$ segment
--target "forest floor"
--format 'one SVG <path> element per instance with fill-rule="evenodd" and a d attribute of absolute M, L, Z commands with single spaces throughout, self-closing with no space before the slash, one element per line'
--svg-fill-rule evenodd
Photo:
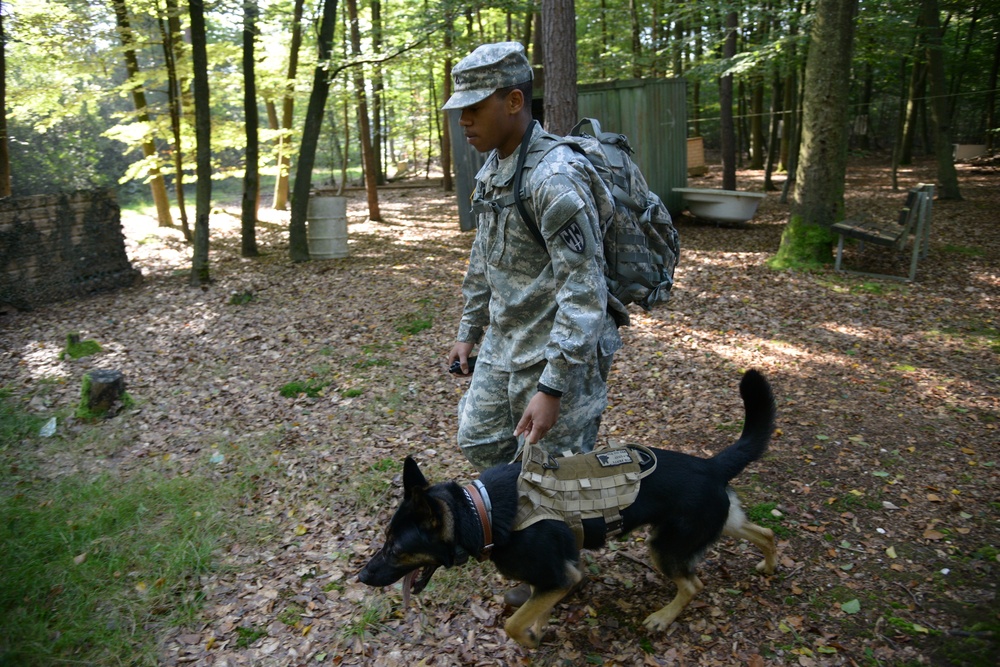
<path fill-rule="evenodd" d="M 760 368 L 774 384 L 779 427 L 769 453 L 733 481 L 745 507 L 778 534 L 780 567 L 772 577 L 755 573 L 756 549 L 725 538 L 709 552 L 699 574 L 706 588 L 666 633 L 647 633 L 641 621 L 673 596 L 673 587 L 652 570 L 640 532 L 586 555 L 588 586 L 556 608 L 541 648 L 529 652 L 505 637 L 502 595 L 509 585 L 488 562 L 443 571 L 403 609 L 400 586 L 374 590 L 359 583 L 355 574 L 381 544 L 383 527 L 398 501 L 401 458 L 414 454 L 430 479 L 469 481 L 475 473 L 455 446 L 456 404 L 465 384 L 444 368 L 461 309 L 460 287 L 472 235 L 458 231 L 455 197 L 430 187 L 380 190 L 383 223 L 368 222 L 363 192 L 349 192 L 349 258 L 293 264 L 287 260 L 287 215 L 262 208 L 258 260 L 240 258 L 238 203 L 212 215 L 211 286 L 188 288 L 189 251 L 177 233 L 130 214 L 124 220 L 130 256 L 145 278 L 137 287 L 0 317 L 0 383 L 30 397 L 40 378 L 64 378 L 46 385 L 45 406 L 75 404 L 81 375 L 94 365 L 123 370 L 136 405 L 104 423 L 106 445 L 53 458 L 38 475 L 110 470 L 126 476 L 151 468 L 178 475 L 209 466 L 218 478 L 243 475 L 254 484 L 231 521 L 255 523 L 265 539 L 230 541 L 218 554 L 219 566 L 199 582 L 205 600 L 201 620 L 188 627 L 162 630 L 163 665 L 806 665 L 994 665 L 998 658 L 1000 508 L 1000 167 L 959 165 L 963 201 L 934 201 L 930 253 L 913 284 L 823 272 L 775 272 L 764 265 L 778 247 L 789 209 L 771 192 L 749 225 L 722 227 L 678 215 L 683 252 L 671 304 L 649 313 L 635 312 L 613 371 L 602 437 L 711 456 L 736 438 L 743 418 L 737 388 L 742 369 Z M 851 160 L 846 197 L 848 213 L 893 218 L 903 200 L 880 161 Z M 58 359 L 68 330 L 101 342 L 104 353 L 75 363 Z M 848 260 L 905 274 L 907 264 L 879 247 Z M 922 163 L 899 174 L 902 188 L 934 180 L 932 164 Z M 278 388 L 295 381 L 324 387 L 317 396 L 282 397 Z M 761 172 L 739 171 L 740 189 L 760 189 Z M 719 187 L 718 169 L 690 186 Z"/>

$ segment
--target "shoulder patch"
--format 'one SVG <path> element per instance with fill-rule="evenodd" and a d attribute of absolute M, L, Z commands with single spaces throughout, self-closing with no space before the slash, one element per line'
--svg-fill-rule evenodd
<path fill-rule="evenodd" d="M 562 230 L 559 234 L 559 236 L 570 250 L 581 255 L 586 249 L 586 239 L 577 222 L 573 222 Z"/>

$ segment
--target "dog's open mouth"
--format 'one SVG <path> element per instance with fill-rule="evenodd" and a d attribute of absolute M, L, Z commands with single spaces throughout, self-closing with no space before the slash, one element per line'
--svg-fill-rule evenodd
<path fill-rule="evenodd" d="M 428 583 L 438 566 L 435 565 L 413 570 L 405 575 L 402 583 L 403 591 L 403 598 L 402 600 L 404 609 L 408 608 L 409 604 L 411 591 L 416 594 L 421 593 Z"/>

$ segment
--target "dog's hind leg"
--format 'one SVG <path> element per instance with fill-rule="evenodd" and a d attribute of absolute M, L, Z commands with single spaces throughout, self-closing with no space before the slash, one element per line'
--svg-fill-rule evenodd
<path fill-rule="evenodd" d="M 505 623 L 505 630 L 509 636 L 523 646 L 530 648 L 537 648 L 541 641 L 551 611 L 557 603 L 565 597 L 582 578 L 582 573 L 573 565 L 567 562 L 567 575 L 571 583 L 566 587 L 540 593 L 533 585 L 531 596 Z"/>
<path fill-rule="evenodd" d="M 692 574 L 686 577 L 680 576 L 672 578 L 678 589 L 677 594 L 671 602 L 662 608 L 648 616 L 644 621 L 644 626 L 651 631 L 663 631 L 676 619 L 695 596 L 703 589 L 704 585 L 696 575 Z"/>
<path fill-rule="evenodd" d="M 731 504 L 728 518 L 723 530 L 723 534 L 728 536 L 747 540 L 756 545 L 764 553 L 764 558 L 756 567 L 757 571 L 767 574 L 773 574 L 777 564 L 777 553 L 773 531 L 767 528 L 761 527 L 748 521 L 734 493 L 730 492 Z"/>

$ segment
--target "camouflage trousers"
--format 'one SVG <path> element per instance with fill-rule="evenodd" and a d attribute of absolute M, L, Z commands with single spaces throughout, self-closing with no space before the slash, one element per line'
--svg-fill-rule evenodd
<path fill-rule="evenodd" d="M 537 385 L 546 361 L 515 372 L 502 371 L 481 359 L 475 368 L 470 386 L 459 402 L 458 444 L 469 461 L 480 471 L 495 465 L 511 462 L 519 452 L 518 439 L 513 435 L 516 425 L 537 389 Z M 601 357 L 596 364 L 573 366 L 561 400 L 559 416 L 554 426 L 538 443 L 541 448 L 555 455 L 590 452 L 594 447 L 602 414 L 607 404 L 607 377 L 611 367 L 612 355 Z"/>

